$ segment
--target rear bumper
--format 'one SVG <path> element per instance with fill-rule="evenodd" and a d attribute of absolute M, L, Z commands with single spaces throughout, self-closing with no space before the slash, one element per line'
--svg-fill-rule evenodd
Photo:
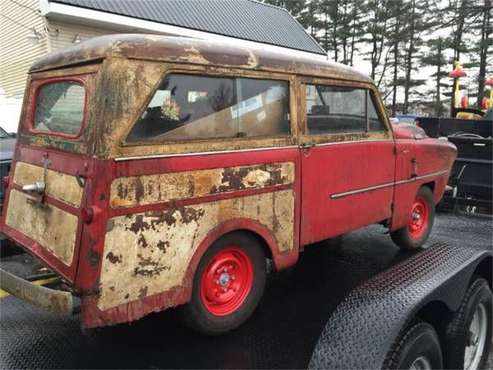
<path fill-rule="evenodd" d="M 8 293 L 32 304 L 52 312 L 69 315 L 76 312 L 74 298 L 71 293 L 47 288 L 46 287 L 38 286 L 30 282 L 20 278 L 4 270 L 0 269 L 0 288 Z"/>

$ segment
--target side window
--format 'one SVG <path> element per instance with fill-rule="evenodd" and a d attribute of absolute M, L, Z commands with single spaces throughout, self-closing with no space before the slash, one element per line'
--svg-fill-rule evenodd
<path fill-rule="evenodd" d="M 384 131 L 385 127 L 377 112 L 372 97 L 367 89 L 324 85 L 315 85 L 307 84 L 306 91 L 307 133 L 312 135 L 323 134 L 350 133 L 360 133 L 370 131 Z"/>
<path fill-rule="evenodd" d="M 369 126 L 369 130 L 370 132 L 381 131 L 386 131 L 386 128 L 381 117 L 380 116 L 377 111 L 375 101 L 373 94 L 370 94 L 371 98 L 371 99 L 366 100 L 368 101 L 368 112 Z"/>
<path fill-rule="evenodd" d="M 320 134 L 342 133 L 355 132 L 366 132 L 366 111 L 365 107 L 366 97 L 366 90 L 348 87 L 344 87 L 321 85 L 306 85 L 307 119 L 307 125 L 308 133 L 313 135 Z"/>
<path fill-rule="evenodd" d="M 289 134 L 289 87 L 286 81 L 267 80 L 227 77 L 215 77 L 181 74 L 171 74 L 164 78 L 147 107 L 132 129 L 127 139 L 129 141 L 158 140 L 162 141 L 269 136 L 281 136 Z"/>

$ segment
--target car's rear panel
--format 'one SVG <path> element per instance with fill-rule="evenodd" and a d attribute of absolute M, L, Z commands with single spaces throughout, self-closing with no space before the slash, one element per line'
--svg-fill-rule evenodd
<path fill-rule="evenodd" d="M 46 77 L 31 80 L 20 125 L 19 137 L 9 178 L 9 185 L 6 191 L 5 204 L 2 214 L 1 228 L 2 232 L 33 254 L 37 256 L 67 280 L 73 282 L 77 271 L 77 262 L 83 223 L 82 216 L 85 205 L 85 190 L 87 186 L 87 172 L 90 162 L 90 156 L 87 150 L 91 129 L 86 112 L 88 99 L 92 91 L 96 73 L 72 74 L 68 77 L 60 76 L 59 71 L 54 78 Z M 74 133 L 67 134 L 49 127 L 61 127 L 72 119 L 80 120 L 80 128 L 70 128 Z M 70 91 L 62 85 L 67 82 L 84 88 L 85 94 L 79 97 L 70 95 Z M 40 86 L 49 86 L 52 94 L 41 103 Z M 35 191 L 28 189 L 37 184 L 43 184 L 43 190 Z M 45 115 L 42 122 L 38 124 L 40 113 Z M 64 104 L 59 103 L 60 99 L 66 99 Z"/>

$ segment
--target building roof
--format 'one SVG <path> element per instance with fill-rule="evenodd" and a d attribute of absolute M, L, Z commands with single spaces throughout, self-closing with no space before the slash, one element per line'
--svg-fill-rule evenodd
<path fill-rule="evenodd" d="M 97 61 L 109 57 L 123 57 L 127 58 L 176 63 L 187 63 L 278 72 L 284 72 L 362 82 L 373 82 L 370 78 L 351 67 L 330 61 L 320 55 L 312 55 L 293 50 L 274 51 L 267 47 L 258 44 L 256 48 L 249 48 L 239 45 L 207 40 L 159 35 L 131 34 L 117 34 L 96 37 L 70 47 L 52 52 L 36 61 L 31 68 L 30 73 Z"/>
<path fill-rule="evenodd" d="M 269 44 L 319 54 L 326 54 L 323 49 L 285 9 L 251 0 L 157 0 L 47 0 L 51 3 L 57 3 L 119 15 L 216 34 L 257 42 Z"/>

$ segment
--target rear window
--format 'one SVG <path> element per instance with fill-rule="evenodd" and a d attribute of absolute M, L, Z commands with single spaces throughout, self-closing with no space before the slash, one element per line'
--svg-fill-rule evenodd
<path fill-rule="evenodd" d="M 218 77 L 178 74 L 171 74 L 164 78 L 145 110 L 132 129 L 127 139 L 128 141 L 157 140 L 187 140 L 217 138 L 233 138 L 289 135 L 289 84 L 285 81 L 227 77 Z"/>
<path fill-rule="evenodd" d="M 85 95 L 85 88 L 80 82 L 68 80 L 64 81 L 52 82 L 41 85 L 37 91 L 36 96 L 33 129 L 38 132 L 48 133 L 63 134 L 73 136 L 77 136 L 81 131 L 84 117 Z"/>

